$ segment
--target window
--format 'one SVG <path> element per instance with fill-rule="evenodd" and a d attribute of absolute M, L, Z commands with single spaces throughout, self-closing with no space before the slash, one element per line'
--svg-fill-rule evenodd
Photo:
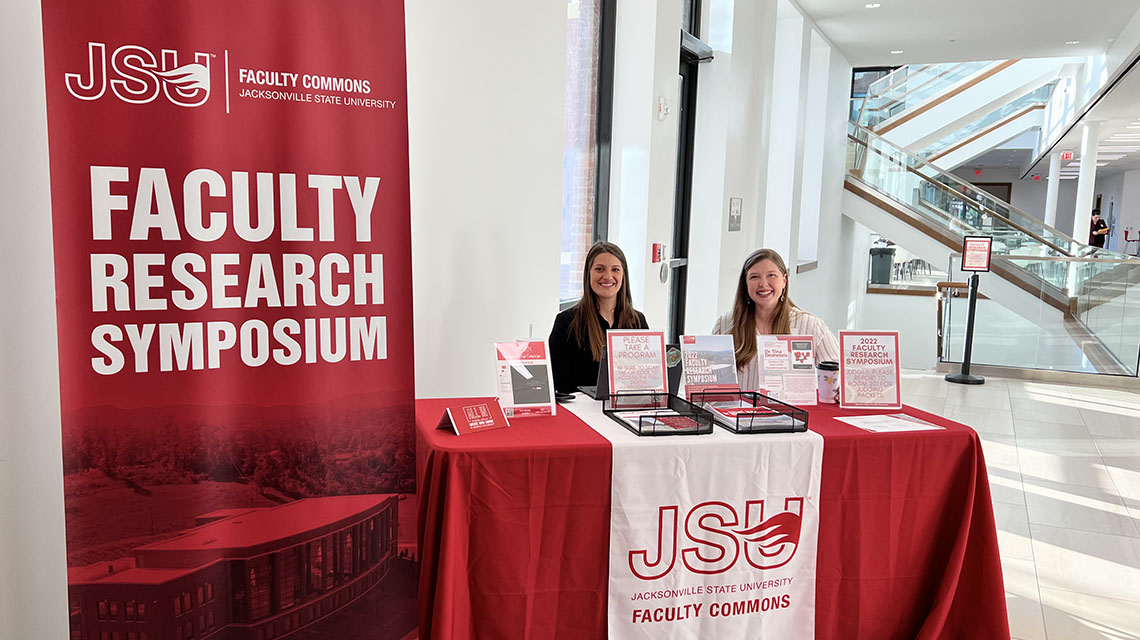
<path fill-rule="evenodd" d="M 110 640 L 110 633 L 107 631 L 101 631 L 100 634 L 100 640 Z"/>
<path fill-rule="evenodd" d="M 192 609 L 191 602 L 191 596 L 188 591 L 181 594 L 182 604 L 182 609 L 184 612 L 188 612 Z"/>
<path fill-rule="evenodd" d="M 131 631 L 127 633 L 127 640 L 139 640 L 138 636 L 138 632 Z"/>
<path fill-rule="evenodd" d="M 181 615 L 182 611 L 181 600 L 180 596 L 175 596 L 173 600 L 174 608 L 174 615 L 176 616 Z"/>
<path fill-rule="evenodd" d="M 77 599 L 69 599 L 69 640 L 84 640 L 82 602 Z"/>
<path fill-rule="evenodd" d="M 250 620 L 256 620 L 266 617 L 270 614 L 270 592 L 271 578 L 268 558 L 262 557 L 248 562 L 249 570 L 250 612 Z"/>
<path fill-rule="evenodd" d="M 207 628 L 213 629 L 216 623 L 214 613 L 212 609 L 207 612 L 206 618 L 206 622 Z"/>
<path fill-rule="evenodd" d="M 98 602 L 98 614 L 97 619 L 100 621 L 104 621 L 108 620 L 109 603 L 105 600 Z"/>
<path fill-rule="evenodd" d="M 144 622 L 146 619 L 146 604 L 141 602 L 137 604 L 137 620 L 140 622 Z"/>
<path fill-rule="evenodd" d="M 183 626 L 183 634 L 186 639 L 190 639 L 194 637 L 192 625 L 191 621 L 187 621 Z"/>
<path fill-rule="evenodd" d="M 593 241 L 606 238 L 608 200 L 609 148 L 611 121 L 613 50 L 613 2 L 609 0 L 568 0 L 565 110 L 564 121 L 563 190 L 561 222 L 560 299 L 566 304 L 582 295 L 581 275 L 585 256 Z"/>
<path fill-rule="evenodd" d="M 206 588 L 206 595 L 207 601 L 214 601 L 214 591 L 212 582 L 206 582 L 205 586 Z"/>
<path fill-rule="evenodd" d="M 137 613 L 136 602 L 132 600 L 133 601 L 127 601 L 125 605 L 125 621 L 136 621 L 137 617 Z"/>
<path fill-rule="evenodd" d="M 116 601 L 110 601 L 109 606 L 109 612 L 110 610 L 109 619 L 111 621 L 115 621 L 118 619 L 119 607 L 119 603 Z"/>
<path fill-rule="evenodd" d="M 205 593 L 204 586 L 199 586 L 197 589 L 197 601 L 198 605 L 204 604 L 205 600 Z"/>

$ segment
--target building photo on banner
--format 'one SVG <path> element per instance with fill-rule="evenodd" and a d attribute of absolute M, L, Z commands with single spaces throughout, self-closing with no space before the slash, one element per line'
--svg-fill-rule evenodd
<path fill-rule="evenodd" d="M 335 13 L 318 4 L 277 5 L 272 23 L 255 4 L 214 1 L 143 5 L 128 0 L 100 3 L 47 0 L 43 6 L 53 227 L 55 233 L 70 637 L 77 640 L 116 638 L 403 638 L 414 629 L 416 581 L 411 295 L 406 93 L 402 4 L 342 1 Z"/>

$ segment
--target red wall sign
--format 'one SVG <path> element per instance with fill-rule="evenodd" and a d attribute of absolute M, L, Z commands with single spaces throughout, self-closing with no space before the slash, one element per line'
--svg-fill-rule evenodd
<path fill-rule="evenodd" d="M 402 638 L 415 624 L 415 566 L 407 557 L 415 537 L 407 513 L 414 505 L 413 372 L 406 94 L 402 3 L 353 0 L 317 3 L 240 3 L 212 0 L 162 2 L 45 0 L 43 8 L 59 337 L 72 637 L 92 640 L 133 631 L 151 637 L 284 637 L 307 629 L 305 637 Z"/>

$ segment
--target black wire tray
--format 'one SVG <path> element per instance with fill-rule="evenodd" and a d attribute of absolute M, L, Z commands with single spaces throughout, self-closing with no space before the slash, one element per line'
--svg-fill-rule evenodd
<path fill-rule="evenodd" d="M 603 413 L 622 426 L 639 436 L 701 435 L 711 433 L 713 429 L 713 417 L 711 413 L 676 395 L 658 391 L 635 391 L 613 393 L 603 404 Z"/>
<path fill-rule="evenodd" d="M 753 391 L 722 391 L 695 392 L 691 397 L 692 403 L 710 415 L 718 426 L 738 434 L 789 433 L 807 431 L 809 413 L 806 410 Z"/>

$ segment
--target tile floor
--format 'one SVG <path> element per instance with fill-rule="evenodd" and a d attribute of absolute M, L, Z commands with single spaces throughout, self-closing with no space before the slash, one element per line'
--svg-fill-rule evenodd
<path fill-rule="evenodd" d="M 945 382 L 941 373 L 907 371 L 903 379 L 904 402 L 972 426 L 980 433 L 987 463 L 999 540 L 1012 638 L 1020 640 L 1140 639 L 1140 391 L 1101 389 L 988 377 L 983 386 L 960 386 Z"/>

